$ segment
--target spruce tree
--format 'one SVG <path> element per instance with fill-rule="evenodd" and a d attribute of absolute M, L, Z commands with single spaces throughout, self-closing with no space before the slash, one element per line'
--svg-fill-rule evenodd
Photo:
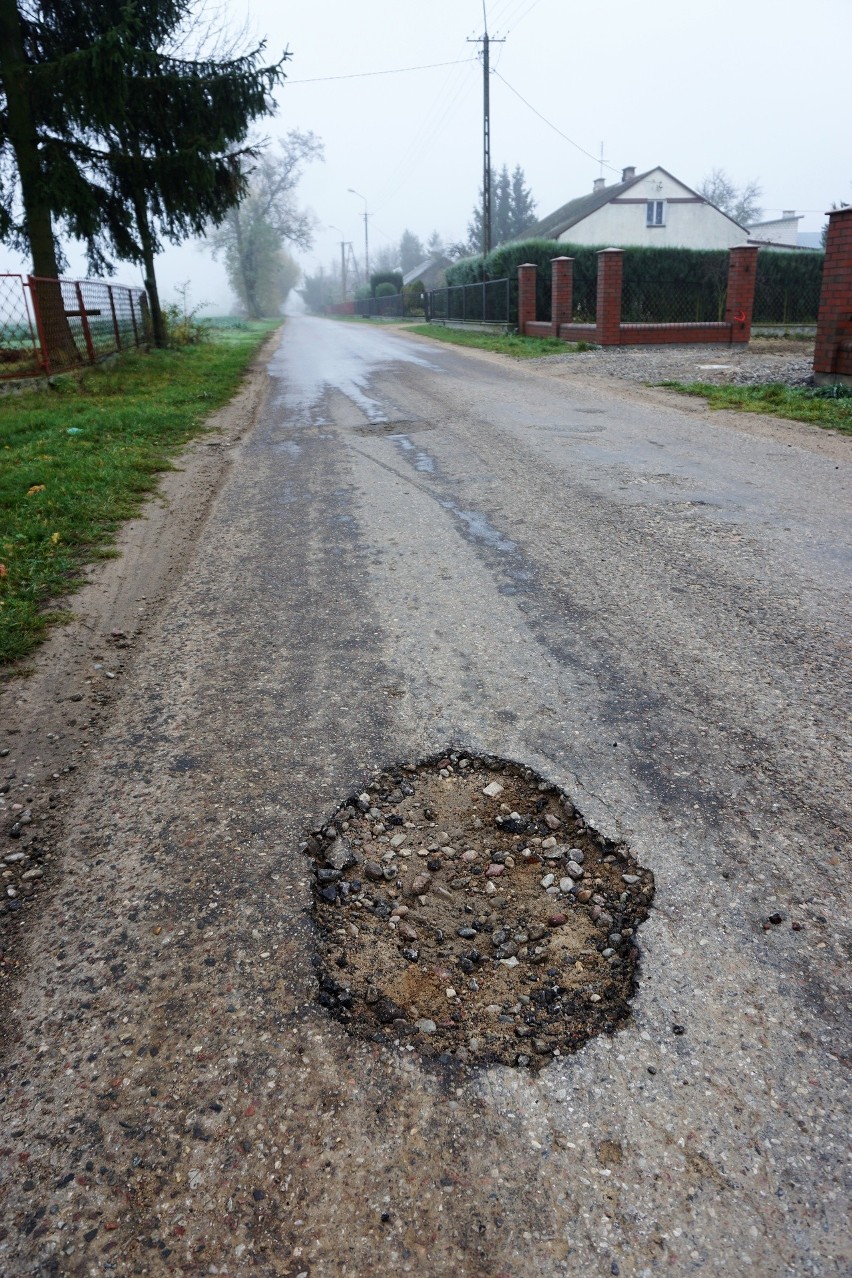
<path fill-rule="evenodd" d="M 247 131 L 252 121 L 272 111 L 271 89 L 283 78 L 282 62 L 263 66 L 263 44 L 236 57 L 185 59 L 173 51 L 182 30 L 192 16 L 191 0 L 0 0 L 0 236 L 31 253 L 34 275 L 56 277 L 62 264 L 54 226 L 85 242 L 91 270 L 110 271 L 110 255 L 144 264 L 157 341 L 164 340 L 152 264 L 162 237 L 176 243 L 221 217 L 243 194 Z M 12 169 L 17 173 L 21 208 L 16 207 Z M 51 332 L 68 328 L 54 315 Z"/>
<path fill-rule="evenodd" d="M 491 175 L 492 201 L 492 218 L 491 239 L 494 246 L 508 242 L 521 236 L 525 229 L 534 221 L 535 203 L 525 183 L 525 175 L 521 166 L 517 164 L 510 178 L 508 167 L 504 164 L 498 176 L 493 169 Z M 467 251 L 471 254 L 481 254 L 483 241 L 482 212 L 482 192 L 480 188 L 480 200 L 473 210 L 471 220 L 468 225 Z"/>
<path fill-rule="evenodd" d="M 511 209 L 510 232 L 506 239 L 515 239 L 521 237 L 526 230 L 535 220 L 536 201 L 532 197 L 530 189 L 525 185 L 525 174 L 519 163 L 514 169 L 511 180 Z"/>

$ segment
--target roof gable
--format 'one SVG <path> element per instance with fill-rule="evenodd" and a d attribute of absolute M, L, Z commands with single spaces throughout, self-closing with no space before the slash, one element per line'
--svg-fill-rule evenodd
<path fill-rule="evenodd" d="M 527 228 L 516 240 L 535 238 L 557 239 L 572 227 L 625 194 L 655 174 L 662 174 L 689 195 L 707 205 L 736 226 L 741 226 L 734 219 L 659 165 L 623 182 L 608 186 L 570 201 L 545 218 Z"/>
<path fill-rule="evenodd" d="M 592 192 L 568 202 L 553 213 L 529 227 L 516 239 L 538 238 L 555 239 L 576 224 L 606 205 L 615 197 L 624 193 L 655 170 L 651 170 L 627 181 Z"/>

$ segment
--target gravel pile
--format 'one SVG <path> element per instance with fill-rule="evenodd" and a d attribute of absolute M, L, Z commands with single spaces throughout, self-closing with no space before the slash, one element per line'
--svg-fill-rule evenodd
<path fill-rule="evenodd" d="M 742 385 L 784 384 L 790 386 L 809 384 L 812 377 L 812 353 L 809 347 L 801 352 L 766 352 L 752 349 L 736 350 L 727 345 L 716 346 L 616 348 L 599 348 L 593 351 L 544 357 L 532 362 L 560 367 L 560 371 L 649 384 L 671 381 Z"/>
<path fill-rule="evenodd" d="M 611 1033 L 628 1014 L 639 956 L 635 933 L 648 912 L 654 888 L 652 875 L 637 864 L 625 845 L 609 842 L 588 826 L 567 795 L 530 771 L 505 761 L 453 754 L 379 775 L 363 793 L 352 797 L 326 826 L 313 832 L 304 849 L 313 861 L 315 919 L 319 944 L 318 1001 L 358 1036 L 461 1064 L 501 1062 L 535 1068 L 553 1057 L 576 1050 L 594 1034 Z"/>

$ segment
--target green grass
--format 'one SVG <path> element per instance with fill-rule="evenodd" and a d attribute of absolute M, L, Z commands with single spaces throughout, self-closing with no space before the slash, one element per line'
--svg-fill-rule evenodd
<path fill-rule="evenodd" d="M 490 351 L 521 358 L 535 358 L 548 355 L 569 353 L 591 349 L 591 344 L 582 342 L 573 344 L 554 338 L 538 338 L 524 337 L 514 334 L 490 333 L 465 329 L 459 329 L 436 324 L 422 324 L 409 327 L 406 331 L 457 345 Z"/>
<path fill-rule="evenodd" d="M 62 376 L 50 388 L 0 396 L 0 667 L 22 658 L 36 647 L 50 624 L 68 617 L 51 610 L 50 603 L 79 587 L 81 566 L 107 554 L 122 522 L 136 515 L 181 446 L 204 429 L 205 418 L 233 396 L 258 346 L 278 325 L 273 321 L 217 330 L 207 342 L 174 350 L 129 353 L 77 376 Z"/>
<path fill-rule="evenodd" d="M 740 410 L 767 414 L 804 422 L 852 434 L 852 397 L 841 394 L 834 398 L 830 393 L 831 388 L 790 387 L 782 384 L 759 386 L 722 386 L 699 383 L 664 382 L 660 384 L 685 394 L 704 397 L 711 408 Z"/>

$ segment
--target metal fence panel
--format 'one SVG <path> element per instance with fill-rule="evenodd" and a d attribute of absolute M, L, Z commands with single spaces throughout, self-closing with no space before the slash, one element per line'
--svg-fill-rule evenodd
<path fill-rule="evenodd" d="M 121 350 L 148 343 L 150 329 L 146 295 L 142 289 L 87 280 L 82 281 L 3 274 L 0 278 L 0 378 L 23 377 L 56 372 L 98 361 Z"/>
<path fill-rule="evenodd" d="M 512 292 L 509 279 L 501 279 L 463 285 L 457 285 L 429 291 L 426 295 L 426 317 L 433 322 L 452 322 L 508 325 L 517 323 L 517 304 L 516 295 L 512 307 Z"/>

